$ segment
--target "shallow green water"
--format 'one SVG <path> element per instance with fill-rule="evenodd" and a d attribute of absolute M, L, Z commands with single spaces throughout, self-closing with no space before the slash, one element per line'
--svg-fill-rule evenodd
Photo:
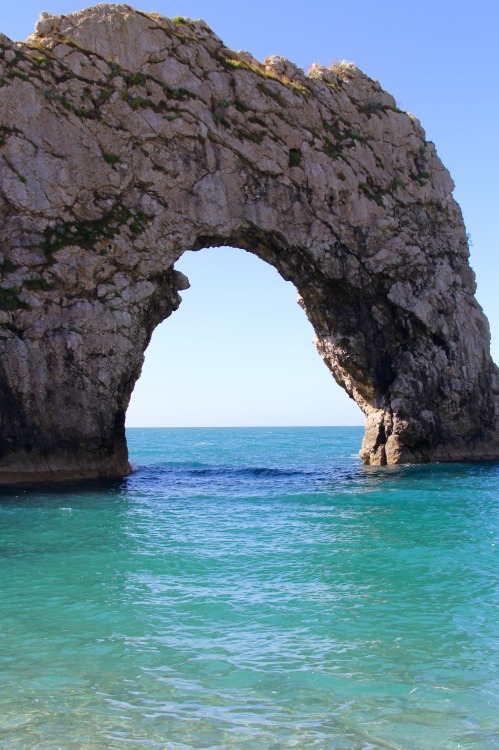
<path fill-rule="evenodd" d="M 0 747 L 10 750 L 105 750 L 192 749 L 255 750 L 320 749 L 488 750 L 499 747 L 499 619 L 498 614 L 499 464 L 461 464 L 383 469 L 361 467 L 356 456 L 362 432 L 356 428 L 130 430 L 130 452 L 138 470 L 123 483 L 7 493 L 0 495 Z"/>

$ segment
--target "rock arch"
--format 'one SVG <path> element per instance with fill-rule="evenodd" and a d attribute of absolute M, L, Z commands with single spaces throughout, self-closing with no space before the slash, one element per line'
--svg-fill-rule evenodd
<path fill-rule="evenodd" d="M 490 358 L 488 323 L 474 297 L 475 288 L 461 212 L 451 196 L 452 182 L 416 119 L 398 109 L 392 97 L 353 65 L 313 66 L 308 75 L 277 56 L 260 63 L 247 53 L 229 50 L 204 23 L 138 12 L 125 5 L 101 5 L 69 16 L 42 16 L 34 35 L 21 45 L 0 37 L 0 193 L 2 232 L 2 276 L 0 286 L 0 482 L 124 475 L 128 471 L 124 414 L 153 328 L 177 308 L 187 281 L 173 266 L 185 249 L 231 244 L 255 252 L 295 285 L 317 335 L 317 349 L 334 376 L 362 408 L 368 419 L 361 454 L 364 462 L 373 464 L 498 457 L 499 372 Z"/>

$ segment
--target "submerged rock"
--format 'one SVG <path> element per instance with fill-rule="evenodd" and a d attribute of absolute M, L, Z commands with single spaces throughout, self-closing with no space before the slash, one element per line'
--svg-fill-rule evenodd
<path fill-rule="evenodd" d="M 23 44 L 0 36 L 0 198 L 2 227 L 0 301 L 0 482 L 124 475 L 129 471 L 124 430 L 124 415 L 153 329 L 177 308 L 188 282 L 173 266 L 185 250 L 230 244 L 250 251 L 271 264 L 298 289 L 301 302 L 315 330 L 318 351 L 334 376 L 367 415 L 366 430 L 361 455 L 366 464 L 498 458 L 499 374 L 489 355 L 489 325 L 474 296 L 475 285 L 461 213 L 452 196 L 453 183 L 416 118 L 396 108 L 394 99 L 350 62 L 326 68 L 314 64 L 307 74 L 280 56 L 259 62 L 247 52 L 233 52 L 202 22 L 134 11 L 129 5 L 102 5 L 65 16 L 42 15 L 34 34 Z"/>

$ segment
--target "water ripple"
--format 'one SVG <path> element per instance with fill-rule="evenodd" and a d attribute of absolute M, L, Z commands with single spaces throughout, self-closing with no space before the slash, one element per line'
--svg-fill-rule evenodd
<path fill-rule="evenodd" d="M 499 735 L 499 649 L 497 556 L 499 548 L 499 464 L 462 464 L 386 468 L 362 467 L 355 456 L 360 431 L 286 428 L 269 430 L 137 431 L 130 436 L 138 470 L 123 482 L 0 494 L 0 649 L 2 714 L 0 747 L 6 750 L 149 750 L 283 750 L 311 748 L 318 750 L 493 750 Z"/>

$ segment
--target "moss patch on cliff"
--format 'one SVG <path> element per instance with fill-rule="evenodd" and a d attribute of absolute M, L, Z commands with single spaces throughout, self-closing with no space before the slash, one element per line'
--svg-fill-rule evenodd
<path fill-rule="evenodd" d="M 140 211 L 135 213 L 118 203 L 112 210 L 98 219 L 78 221 L 66 221 L 52 227 L 47 227 L 44 232 L 43 248 L 46 254 L 50 256 L 56 251 L 69 246 L 76 245 L 82 248 L 92 250 L 100 241 L 113 239 L 126 224 L 129 228 L 132 234 L 136 236 L 142 233 L 151 217 Z"/>
<path fill-rule="evenodd" d="M 120 158 L 119 156 L 113 153 L 109 152 L 103 152 L 102 156 L 105 162 L 111 165 L 113 165 L 119 162 Z"/>
<path fill-rule="evenodd" d="M 17 297 L 20 291 L 18 287 L 10 287 L 8 288 L 0 288 L 0 309 L 10 311 L 10 310 L 25 309 L 29 309 L 29 306 Z"/>
<path fill-rule="evenodd" d="M 24 280 L 23 284 L 28 290 L 33 291 L 47 291 L 52 290 L 53 286 L 43 278 L 36 278 L 32 279 Z"/>
<path fill-rule="evenodd" d="M 384 199 L 383 197 L 386 191 L 382 188 L 374 183 L 368 176 L 366 183 L 362 182 L 359 183 L 359 191 L 368 197 L 369 199 L 374 201 L 377 205 L 382 206 L 384 205 Z"/>
<path fill-rule="evenodd" d="M 288 165 L 291 167 L 296 167 L 300 165 L 301 161 L 301 154 L 299 149 L 293 148 L 289 150 L 288 159 Z"/>

